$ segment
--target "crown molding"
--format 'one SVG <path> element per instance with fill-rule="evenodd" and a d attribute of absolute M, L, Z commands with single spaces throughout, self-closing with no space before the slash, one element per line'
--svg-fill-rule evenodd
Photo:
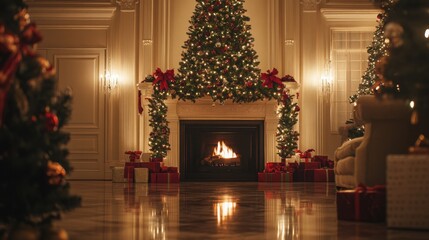
<path fill-rule="evenodd" d="M 116 10 L 116 6 L 109 3 L 84 3 L 80 4 L 72 3 L 55 2 L 55 5 L 51 2 L 43 2 L 37 3 L 33 2 L 29 2 L 29 11 L 31 18 L 39 20 L 64 21 L 64 20 L 69 21 L 96 20 L 111 20 Z"/>
<path fill-rule="evenodd" d="M 323 16 L 326 20 L 326 21 L 331 22 L 343 21 L 354 22 L 371 21 L 376 22 L 376 17 L 380 12 L 380 10 L 376 9 L 370 9 L 366 10 L 358 9 L 360 10 L 346 9 L 339 9 L 323 8 L 320 10 Z"/>

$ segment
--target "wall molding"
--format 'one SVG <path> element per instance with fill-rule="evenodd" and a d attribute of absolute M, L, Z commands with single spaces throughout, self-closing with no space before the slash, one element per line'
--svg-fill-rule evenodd
<path fill-rule="evenodd" d="M 331 22 L 336 22 L 345 21 L 354 22 L 371 21 L 375 22 L 377 14 L 382 10 L 374 9 L 369 9 L 365 10 L 359 9 L 339 9 L 323 8 L 320 10 L 322 14 L 326 21 Z"/>
<path fill-rule="evenodd" d="M 113 16 L 117 8 L 110 5 L 106 6 L 95 7 L 91 6 L 91 7 L 86 6 L 78 7 L 66 7 L 62 6 L 50 7 L 40 5 L 38 6 L 30 7 L 29 11 L 31 18 L 39 20 L 50 20 L 55 22 L 63 20 L 75 21 L 90 20 L 110 20 Z"/>
<path fill-rule="evenodd" d="M 121 9 L 121 11 L 133 11 L 135 10 L 137 5 L 140 1 L 138 0 L 116 0 L 116 2 Z"/>

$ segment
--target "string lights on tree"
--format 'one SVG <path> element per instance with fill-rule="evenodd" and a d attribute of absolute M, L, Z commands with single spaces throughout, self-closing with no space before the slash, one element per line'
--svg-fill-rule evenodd
<path fill-rule="evenodd" d="M 293 96 L 288 92 L 291 101 L 284 101 L 283 94 L 287 90 L 284 85 L 284 81 L 294 82 L 295 80 L 289 75 L 282 79 L 277 76 L 278 72 L 275 68 L 261 74 L 256 52 L 253 48 L 254 39 L 250 33 L 249 17 L 243 15 L 246 11 L 243 6 L 244 0 L 197 0 L 196 8 L 191 19 L 187 34 L 189 37 L 184 44 L 178 73 L 175 77 L 171 69 L 164 74 L 159 69 L 152 75 L 146 77 L 145 81 L 153 83 L 154 92 L 149 102 L 149 114 L 151 118 L 150 123 L 153 130 L 149 138 L 152 153 L 152 157 L 164 157 L 169 149 L 168 138 L 169 131 L 166 116 L 167 107 L 163 102 L 170 94 L 172 98 L 195 101 L 196 99 L 208 96 L 212 99 L 214 106 L 216 102 L 222 104 L 229 99 L 236 103 L 247 103 L 265 99 L 274 99 L 279 101 L 280 111 L 285 112 L 278 127 L 278 140 L 282 135 L 282 140 L 278 142 L 278 149 L 283 149 L 279 152 L 282 158 L 293 155 L 297 145 L 298 133 L 292 129 L 297 120 L 298 106 L 292 101 Z"/>

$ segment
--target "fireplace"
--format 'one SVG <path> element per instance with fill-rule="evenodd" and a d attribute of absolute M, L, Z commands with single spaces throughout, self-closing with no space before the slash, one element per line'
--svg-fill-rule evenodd
<path fill-rule="evenodd" d="M 264 158 L 264 121 L 254 120 L 180 120 L 180 158 L 181 180 L 186 181 L 256 181 L 257 177 L 257 172 L 263 170 Z"/>

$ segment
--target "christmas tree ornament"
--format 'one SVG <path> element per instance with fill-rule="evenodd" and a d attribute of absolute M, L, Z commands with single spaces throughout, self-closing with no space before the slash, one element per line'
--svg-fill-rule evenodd
<path fill-rule="evenodd" d="M 388 22 L 384 28 L 384 37 L 389 40 L 388 42 L 391 47 L 396 48 L 402 46 L 404 42 L 403 36 L 404 32 L 402 25 L 396 22 Z"/>

